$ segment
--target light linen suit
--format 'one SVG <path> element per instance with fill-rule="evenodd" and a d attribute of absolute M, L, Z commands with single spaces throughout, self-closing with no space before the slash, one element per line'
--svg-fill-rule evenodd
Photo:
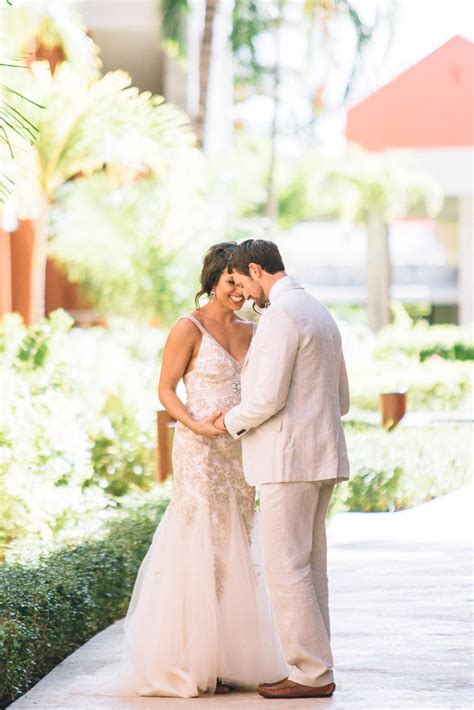
<path fill-rule="evenodd" d="M 242 372 L 242 402 L 224 415 L 227 429 L 234 438 L 242 438 L 243 465 L 246 479 L 252 485 L 264 484 L 261 489 L 261 513 L 265 567 L 276 618 L 287 660 L 291 668 L 290 679 L 305 685 L 321 686 L 333 681 L 328 604 L 325 517 L 335 482 L 349 478 L 349 465 L 341 416 L 349 411 L 349 389 L 339 330 L 334 320 L 324 305 L 310 295 L 292 277 L 286 276 L 276 282 L 270 292 L 270 305 L 262 315 Z"/>

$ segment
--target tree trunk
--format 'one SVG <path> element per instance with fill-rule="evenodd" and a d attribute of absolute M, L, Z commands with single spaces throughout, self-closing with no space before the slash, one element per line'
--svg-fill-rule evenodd
<path fill-rule="evenodd" d="M 214 19 L 218 8 L 219 0 L 206 0 L 204 26 L 201 43 L 199 63 L 199 99 L 198 110 L 196 118 L 195 127 L 198 143 L 201 148 L 204 144 L 205 127 L 206 123 L 207 103 L 209 80 L 214 24 Z"/>
<path fill-rule="evenodd" d="M 274 223 L 278 218 L 278 198 L 275 181 L 277 158 L 278 118 L 279 114 L 280 98 L 279 92 L 281 79 L 281 42 L 280 31 L 282 7 L 283 3 L 279 2 L 279 15 L 276 21 L 275 38 L 275 60 L 273 90 L 273 112 L 270 137 L 271 145 L 270 161 L 267 182 L 267 199 L 265 213 Z"/>
<path fill-rule="evenodd" d="M 40 216 L 34 221 L 35 235 L 35 246 L 33 266 L 33 315 L 34 321 L 39 320 L 45 316 L 45 298 L 46 276 L 48 233 L 48 225 L 49 211 L 47 203 L 45 199 Z"/>
<path fill-rule="evenodd" d="M 368 255 L 367 274 L 367 303 L 369 327 L 374 331 L 378 331 L 390 322 L 390 283 L 391 279 L 388 238 L 388 226 L 385 222 L 380 211 L 376 210 L 369 210 L 367 218 Z"/>

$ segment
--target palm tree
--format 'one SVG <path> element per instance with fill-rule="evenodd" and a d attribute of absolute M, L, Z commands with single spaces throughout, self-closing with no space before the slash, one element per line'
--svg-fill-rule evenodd
<path fill-rule="evenodd" d="M 0 171 L 0 204 L 10 195 L 14 183 L 8 169 L 14 156 L 14 146 L 21 148 L 25 143 L 31 145 L 36 137 L 37 127 L 29 121 L 23 110 L 26 105 L 35 105 L 39 108 L 43 108 L 18 91 L 14 82 L 7 84 L 2 80 L 0 84 L 0 157 L 2 161 L 2 171 Z M 21 57 L 17 58 L 16 54 L 11 58 L 0 61 L 0 68 L 5 72 L 11 69 L 24 70 L 27 66 Z M 10 19 L 10 14 L 8 18 L 4 13 L 13 6 L 11 0 L 4 0 L 4 7 L 0 9 L 3 14 L 2 19 L 2 24 Z M 15 107 L 15 103 L 20 105 Z"/>
<path fill-rule="evenodd" d="M 99 49 L 88 34 L 80 15 L 72 9 L 70 3 L 53 3 L 48 0 L 35 0 L 35 3 L 23 3 L 13 7 L 6 19 L 8 45 L 14 54 L 21 57 L 28 66 L 35 61 L 44 60 L 48 62 L 53 74 L 57 65 L 66 60 L 78 73 L 92 77 L 98 76 L 101 65 Z"/>
<path fill-rule="evenodd" d="M 203 30 L 200 42 L 199 61 L 199 80 L 198 107 L 194 122 L 195 129 L 199 146 L 203 147 L 205 143 L 205 133 L 208 108 L 209 82 L 213 44 L 215 19 L 219 9 L 220 0 L 206 0 L 205 4 Z M 191 10 L 190 0 L 160 0 L 160 8 L 162 28 L 162 34 L 164 38 L 163 47 L 173 56 L 186 56 L 187 50 L 185 35 L 186 19 Z"/>
<path fill-rule="evenodd" d="M 305 0 L 300 5 L 300 14 L 299 23 L 302 30 L 306 30 L 308 66 L 314 66 L 315 54 L 326 51 L 323 45 L 317 47 L 314 38 L 316 29 L 319 29 L 322 36 L 330 37 L 339 23 L 346 21 L 350 24 L 355 40 L 351 64 L 347 71 L 347 75 L 340 98 L 341 102 L 346 100 L 357 77 L 361 57 L 365 48 L 371 41 L 377 28 L 384 18 L 379 12 L 371 24 L 364 21 L 356 3 L 349 0 Z M 277 166 L 278 117 L 281 103 L 280 86 L 284 80 L 281 63 L 283 55 L 282 50 L 281 28 L 285 21 L 285 12 L 290 4 L 294 16 L 294 5 L 287 0 L 274 0 L 272 12 L 266 7 L 265 12 L 270 14 L 273 19 L 267 19 L 261 31 L 271 31 L 274 37 L 275 59 L 272 70 L 273 80 L 272 84 L 273 114 L 270 134 L 271 142 L 271 153 L 267 182 L 267 191 L 266 214 L 276 222 L 278 215 L 278 202 L 275 183 L 275 173 Z M 316 113 L 321 111 L 325 85 L 321 85 L 315 90 L 313 104 Z M 325 84 L 331 81 L 331 76 L 325 78 Z"/>
<path fill-rule="evenodd" d="M 199 95 L 198 110 L 195 121 L 195 128 L 199 145 L 204 146 L 205 129 L 207 113 L 210 69 L 213 43 L 214 23 L 219 4 L 219 0 L 206 0 L 204 26 L 201 40 L 199 62 Z"/>
<path fill-rule="evenodd" d="M 256 45 L 258 37 L 269 30 L 273 12 L 273 0 L 226 0 L 232 4 L 232 25 L 229 37 L 229 48 L 234 59 L 234 78 L 234 87 L 260 86 L 261 80 L 268 72 L 268 68 L 263 66 L 259 60 Z M 200 146 L 205 147 L 209 97 L 209 79 L 212 61 L 216 59 L 213 54 L 213 47 L 216 17 L 221 8 L 221 0 L 206 0 L 204 14 L 203 30 L 200 44 L 199 61 L 199 84 L 198 109 L 194 124 Z M 161 23 L 162 45 L 171 57 L 186 58 L 188 51 L 186 30 L 189 16 L 193 10 L 191 0 L 159 0 Z"/>
<path fill-rule="evenodd" d="M 29 94 L 40 98 L 48 108 L 35 117 L 38 127 L 37 140 L 32 150 L 18 158 L 18 172 L 28 160 L 31 169 L 22 172 L 27 176 L 17 185 L 23 213 L 35 219 L 36 254 L 33 289 L 36 319 L 44 314 L 44 291 L 50 206 L 55 201 L 62 186 L 80 177 L 88 176 L 110 168 L 122 169 L 128 180 L 132 174 L 137 180 L 140 175 L 152 175 L 164 185 L 171 161 L 176 160 L 183 151 L 192 149 L 194 138 L 185 115 L 162 99 L 147 92 L 141 93 L 130 85 L 130 77 L 122 71 L 112 72 L 98 79 L 91 79 L 78 75 L 66 61 L 56 71 L 54 77 L 36 63 L 29 78 Z M 37 199 L 28 199 L 28 195 Z"/>
<path fill-rule="evenodd" d="M 390 222 L 405 217 L 410 214 L 437 215 L 442 205 L 442 195 L 439 187 L 428 175 L 417 167 L 399 159 L 370 153 L 355 148 L 337 164 L 328 171 L 324 187 L 335 210 L 340 216 L 365 223 L 368 237 L 367 292 L 368 324 L 373 331 L 379 330 L 390 322 L 390 296 L 391 274 L 388 235 Z"/>

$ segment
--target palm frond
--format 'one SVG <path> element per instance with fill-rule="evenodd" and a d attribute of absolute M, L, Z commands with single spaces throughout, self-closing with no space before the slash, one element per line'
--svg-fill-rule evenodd
<path fill-rule="evenodd" d="M 258 38 L 264 33 L 270 30 L 272 19 L 271 9 L 265 1 L 259 0 L 235 0 L 233 8 L 233 16 L 232 31 L 230 37 L 231 46 L 236 66 L 236 84 L 250 84 L 254 86 L 258 85 L 268 70 L 262 63 L 257 47 Z"/>
<path fill-rule="evenodd" d="M 349 20 L 355 35 L 355 50 L 353 54 L 353 59 L 343 92 L 343 100 L 346 100 L 352 88 L 361 65 L 361 61 L 364 49 L 371 41 L 380 21 L 380 16 L 378 12 L 373 23 L 371 24 L 365 22 L 360 11 L 356 7 L 355 3 L 348 0 L 335 0 L 335 7 L 339 14 L 346 16 Z"/>
<path fill-rule="evenodd" d="M 110 72 L 96 81 L 79 75 L 65 62 L 52 76 L 37 63 L 26 77 L 22 91 L 32 97 L 35 104 L 48 106 L 41 112 L 33 106 L 29 121 L 39 127 L 33 150 L 35 156 L 32 167 L 29 151 L 18 152 L 17 161 L 19 178 L 18 193 L 31 192 L 31 185 L 21 178 L 22 174 L 38 173 L 38 180 L 44 195 L 53 201 L 62 185 L 80 176 L 87 176 L 108 168 L 118 173 L 152 175 L 160 182 L 169 179 L 170 165 L 193 161 L 195 138 L 186 115 L 161 97 L 140 91 L 131 85 L 129 76 L 123 71 Z M 28 162 L 29 168 L 20 167 Z"/>
<path fill-rule="evenodd" d="M 174 212 L 180 209 L 168 184 L 162 185 L 151 176 L 125 184 L 116 182 L 114 173 L 100 172 L 65 185 L 59 190 L 52 212 L 52 236 L 48 253 L 64 265 L 70 278 L 78 282 L 97 306 L 103 308 L 109 313 L 120 313 L 126 315 L 157 316 L 168 322 L 182 306 L 175 287 L 175 274 L 179 260 L 186 260 L 186 250 L 180 248 L 180 241 L 172 236 L 166 224 L 170 206 Z M 193 216 L 192 206 L 187 202 L 188 228 Z M 180 190 L 180 199 L 187 197 Z M 189 296 L 185 286 L 183 295 Z"/>
<path fill-rule="evenodd" d="M 98 47 L 88 35 L 79 13 L 73 10 L 69 3 L 54 3 L 41 1 L 33 3 L 24 3 L 14 7 L 8 12 L 5 22 L 8 40 L 9 55 L 17 55 L 24 58 L 38 50 L 60 48 L 65 60 L 75 67 L 77 72 L 91 76 L 97 76 L 101 65 Z"/>
<path fill-rule="evenodd" d="M 160 0 L 159 4 L 159 8 L 161 19 L 161 29 L 163 40 L 162 44 L 164 49 L 172 56 L 176 56 L 182 58 L 186 56 L 186 18 L 190 10 L 189 0 Z"/>
<path fill-rule="evenodd" d="M 47 194 L 52 195 L 61 184 L 79 174 L 89 174 L 107 165 L 125 165 L 139 172 L 151 171 L 160 174 L 170 149 L 192 146 L 194 139 L 187 116 L 172 105 L 165 103 L 163 97 L 157 97 L 131 86 L 130 77 L 123 71 L 110 72 L 97 81 L 89 81 L 77 75 L 68 65 L 64 63 L 53 77 L 39 73 L 35 78 L 35 87 L 40 90 L 48 109 L 39 117 L 39 134 L 36 146 L 42 171 L 43 186 Z"/>

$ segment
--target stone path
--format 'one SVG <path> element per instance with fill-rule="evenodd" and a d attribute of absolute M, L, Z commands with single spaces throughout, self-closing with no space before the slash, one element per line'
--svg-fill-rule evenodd
<path fill-rule="evenodd" d="M 321 700 L 266 701 L 254 693 L 233 693 L 228 696 L 203 697 L 194 701 L 204 710 L 260 710 L 274 705 L 276 710 L 389 710 L 466 709 L 474 707 L 472 680 L 472 617 L 470 603 L 472 592 L 472 492 L 464 489 L 411 510 L 393 514 L 339 514 L 330 523 L 330 570 L 332 618 L 337 690 L 334 698 Z M 120 625 L 116 624 L 95 637 L 63 662 L 22 698 L 9 707 L 15 710 L 51 709 L 67 710 L 170 710 L 189 707 L 184 700 L 157 698 L 110 698 L 75 692 L 72 685 L 77 676 L 116 662 Z"/>

